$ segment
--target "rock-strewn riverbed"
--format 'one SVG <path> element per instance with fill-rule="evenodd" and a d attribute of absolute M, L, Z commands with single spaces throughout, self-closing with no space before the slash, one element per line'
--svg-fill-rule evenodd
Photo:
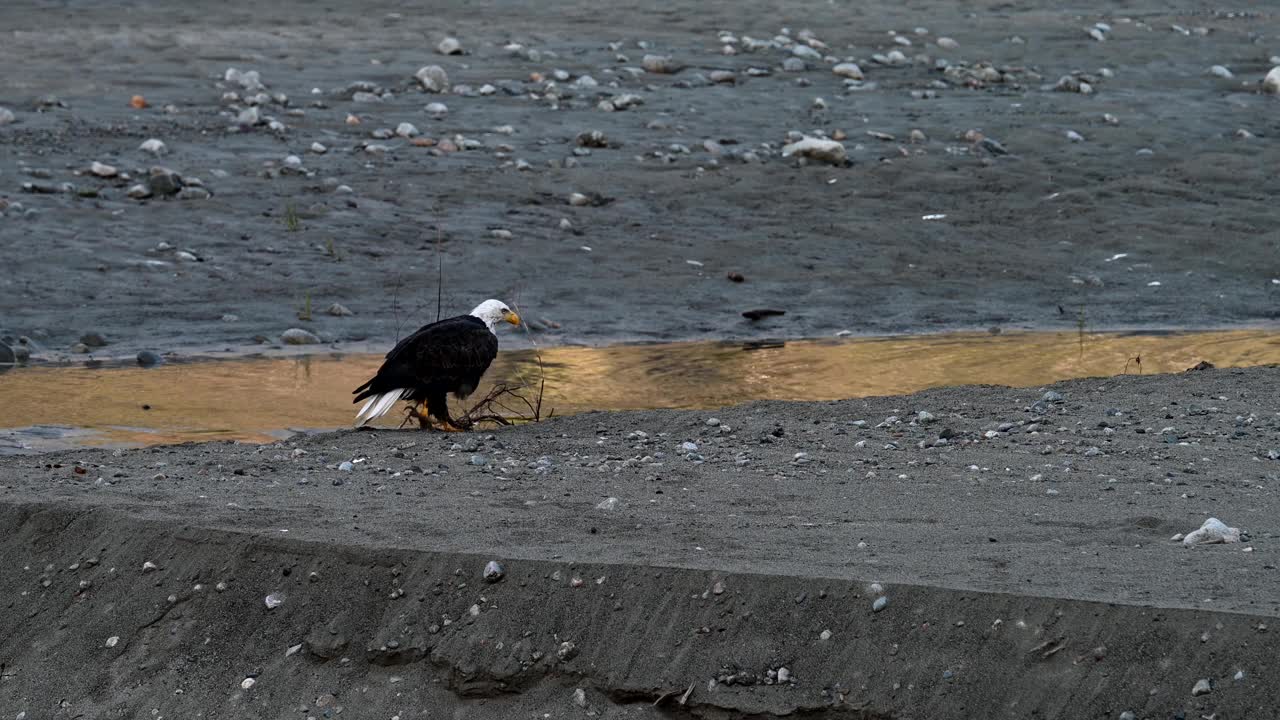
<path fill-rule="evenodd" d="M 447 312 L 462 312 L 490 295 L 518 302 L 543 343 L 818 336 L 956 328 L 1205 327 L 1273 322 L 1280 304 L 1274 200 L 1280 191 L 1276 98 L 1262 81 L 1280 56 L 1273 8 L 1230 12 L 1192 2 L 1119 12 L 1107 1 L 1072 5 L 926 2 L 877 5 L 731 2 L 601 5 L 594 2 L 444 2 L 424 10 L 389 2 L 230 3 L 6 2 L 0 10 L 0 65 L 0 272 L 0 335 L 26 336 L 38 356 L 277 344 L 289 328 L 303 341 L 382 343 L 434 316 L 437 240 L 445 263 Z M 842 143 L 808 159 L 784 155 L 800 135 Z M 787 311 L 753 322 L 740 314 L 753 308 Z"/>
<path fill-rule="evenodd" d="M 834 717 L 1076 717 L 1263 716 L 1276 706 L 1274 621 L 1280 613 L 1275 484 L 1280 481 L 1280 384 L 1271 368 L 1073 381 L 1042 389 L 966 387 L 831 403 L 756 403 L 720 411 L 586 414 L 488 434 L 435 434 L 416 431 L 339 432 L 268 445 L 211 444 L 6 458 L 0 461 L 1 590 L 9 605 L 0 629 L 6 665 L 0 704 L 37 718 L 149 711 L 234 717 L 342 707 L 352 712 L 426 718 L 446 704 L 482 718 L 585 713 L 647 718 L 660 707 L 725 718 L 803 711 Z M 1243 530 L 1242 542 L 1189 547 L 1174 539 L 1211 517 Z M 503 566 L 498 583 L 482 577 L 491 559 Z"/>

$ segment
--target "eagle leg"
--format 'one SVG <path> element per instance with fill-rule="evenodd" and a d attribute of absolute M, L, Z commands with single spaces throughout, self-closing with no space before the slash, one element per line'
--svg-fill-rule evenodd
<path fill-rule="evenodd" d="M 417 406 L 411 406 L 408 410 L 408 418 L 415 419 L 418 421 L 421 430 L 434 430 L 435 428 L 424 405 L 421 411 Z"/>

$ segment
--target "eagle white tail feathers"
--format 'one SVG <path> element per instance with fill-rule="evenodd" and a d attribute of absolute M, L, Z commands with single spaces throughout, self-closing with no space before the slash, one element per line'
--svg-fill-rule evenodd
<path fill-rule="evenodd" d="M 360 427 L 385 414 L 399 401 L 408 397 L 412 391 L 408 389 L 397 389 L 370 398 L 362 407 L 356 417 L 355 426 Z"/>

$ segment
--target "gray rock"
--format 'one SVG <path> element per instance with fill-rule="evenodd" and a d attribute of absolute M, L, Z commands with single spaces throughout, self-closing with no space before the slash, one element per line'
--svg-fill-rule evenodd
<path fill-rule="evenodd" d="M 338 469 L 343 472 L 350 472 L 354 470 L 354 464 L 350 461 L 344 461 L 338 465 Z"/>
<path fill-rule="evenodd" d="M 505 568 L 497 561 L 489 561 L 486 565 L 483 571 L 483 578 L 486 582 L 493 583 L 499 582 L 505 575 Z"/>
<path fill-rule="evenodd" d="M 882 596 L 876 599 L 873 603 L 872 608 L 873 612 L 879 612 L 886 608 L 888 604 L 888 597 Z"/>
<path fill-rule="evenodd" d="M 422 86 L 427 92 L 438 93 L 448 92 L 450 86 L 448 76 L 444 69 L 437 65 L 429 65 L 419 69 L 415 75 Z"/>
<path fill-rule="evenodd" d="M 353 316 L 355 313 L 340 303 L 332 303 L 326 311 L 327 314 L 338 317 L 346 317 Z"/>
<path fill-rule="evenodd" d="M 109 344 L 105 336 L 97 332 L 90 332 L 82 335 L 79 342 L 89 347 L 104 347 Z"/>
<path fill-rule="evenodd" d="M 16 351 L 7 344 L 0 340 L 0 366 L 13 365 L 18 362 Z"/>
<path fill-rule="evenodd" d="M 464 51 L 459 40 L 453 37 L 446 37 L 440 41 L 437 46 L 437 52 L 443 55 L 463 55 Z"/>
<path fill-rule="evenodd" d="M 174 171 L 167 168 L 157 166 L 151 168 L 148 180 L 148 186 L 152 194 L 164 196 L 177 194 L 184 186 L 183 178 Z"/>
<path fill-rule="evenodd" d="M 489 458 L 483 454 L 475 454 L 470 458 L 469 463 L 474 466 L 483 466 L 489 464 Z"/>
<path fill-rule="evenodd" d="M 298 345 L 317 344 L 321 342 L 320 338 L 314 334 L 306 330 L 299 328 L 291 328 L 281 333 L 281 339 L 285 344 L 292 345 Z"/>
<path fill-rule="evenodd" d="M 1211 681 L 1207 678 L 1202 678 L 1196 682 L 1192 689 L 1191 694 L 1194 696 L 1199 696 L 1211 693 L 1212 689 Z"/>
<path fill-rule="evenodd" d="M 16 115 L 9 109 L 0 105 L 0 126 L 10 124 L 16 122 Z"/>
<path fill-rule="evenodd" d="M 657 55 L 650 54 L 644 56 L 641 62 L 641 66 L 645 71 L 656 74 L 670 74 L 678 72 L 685 67 L 681 63 L 674 61 L 671 56 Z"/>
<path fill-rule="evenodd" d="M 139 366 L 146 367 L 152 367 L 163 363 L 163 358 L 157 353 L 147 350 L 143 350 L 137 354 L 136 360 Z"/>
<path fill-rule="evenodd" d="M 1060 402 L 1064 400 L 1064 395 L 1052 390 L 1045 393 L 1042 398 L 1043 401 L 1051 403 L 1056 402 Z"/>

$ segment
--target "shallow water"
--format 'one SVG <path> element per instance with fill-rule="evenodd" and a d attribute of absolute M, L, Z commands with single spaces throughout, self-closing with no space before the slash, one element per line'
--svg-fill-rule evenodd
<path fill-rule="evenodd" d="M 760 343 L 694 343 L 616 346 L 599 348 L 559 347 L 541 351 L 542 369 L 533 351 L 502 352 L 485 378 L 490 382 L 531 383 L 545 375 L 544 411 L 562 415 L 586 411 L 661 408 L 714 408 L 758 399 L 819 400 L 906 393 L 943 385 L 982 384 L 1032 386 L 1075 377 L 1182 371 L 1203 360 L 1224 367 L 1280 363 L 1280 332 L 1260 330 L 1155 334 L 1014 333 L 1001 335 L 957 334 Z M 28 367 L 0 374 L 0 453 L 92 445 L 131 446 L 206 440 L 273 441 L 301 431 L 349 426 L 355 411 L 350 392 L 376 370 L 382 357 L 362 354 L 212 361 L 139 368 Z M 379 423 L 394 428 L 403 416 L 397 410 Z"/>

